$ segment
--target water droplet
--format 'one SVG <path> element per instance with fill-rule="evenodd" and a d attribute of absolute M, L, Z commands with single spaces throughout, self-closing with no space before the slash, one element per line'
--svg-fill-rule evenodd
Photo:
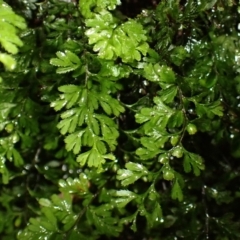
<path fill-rule="evenodd" d="M 29 170 L 31 168 L 31 164 L 27 164 L 23 167 L 27 170 Z"/>

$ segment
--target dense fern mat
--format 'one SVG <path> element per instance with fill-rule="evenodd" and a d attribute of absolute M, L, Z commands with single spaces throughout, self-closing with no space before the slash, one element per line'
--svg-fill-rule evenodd
<path fill-rule="evenodd" d="M 0 224 L 0 239 L 5 240 L 94 240 L 98 239 L 193 240 L 211 239 L 220 240 L 240 240 L 240 218 L 239 214 L 240 180 L 240 75 L 240 4 L 237 0 L 174 0 L 148 1 L 92 0 L 0 0 Z"/>

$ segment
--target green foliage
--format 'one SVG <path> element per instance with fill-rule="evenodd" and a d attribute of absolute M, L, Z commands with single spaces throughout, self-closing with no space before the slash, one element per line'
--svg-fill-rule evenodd
<path fill-rule="evenodd" d="M 130 20 L 124 23 L 118 24 L 118 20 L 113 17 L 108 11 L 103 11 L 99 14 L 95 14 L 95 18 L 86 20 L 86 26 L 90 28 L 85 32 L 89 39 L 89 44 L 95 44 L 93 48 L 94 51 L 98 52 L 99 57 L 104 59 L 115 60 L 119 57 L 121 58 L 123 62 L 133 62 L 134 60 L 141 61 L 141 53 L 145 56 L 148 50 L 148 45 L 146 42 L 147 38 L 144 30 L 141 24 L 140 24 L 134 20 Z M 122 44 L 124 41 L 124 45 Z"/>
<path fill-rule="evenodd" d="M 0 217 L 0 235 L 3 240 L 17 239 L 21 240 L 30 239 L 134 239 L 240 239 L 240 218 L 236 213 L 238 208 L 239 188 L 240 127 L 239 120 L 240 67 L 238 22 L 240 5 L 233 1 L 203 0 L 161 1 L 157 4 L 145 1 L 143 8 L 139 1 L 99 0 L 65 1 L 6 0 L 0 2 L 0 45 L 1 78 L 0 85 L 0 172 L 1 176 Z M 129 9 L 134 12 L 135 16 L 128 16 Z"/>
<path fill-rule="evenodd" d="M 61 52 L 57 52 L 56 54 L 58 58 L 53 58 L 50 60 L 50 64 L 54 65 L 59 67 L 56 72 L 59 74 L 68 72 L 73 71 L 79 68 L 81 64 L 81 62 L 77 55 L 73 53 L 70 51 L 65 51 L 65 53 Z"/>
<path fill-rule="evenodd" d="M 8 53 L 12 54 L 16 54 L 18 51 L 18 47 L 22 47 L 23 43 L 17 34 L 18 29 L 25 29 L 26 27 L 25 20 L 21 17 L 16 14 L 12 11 L 11 7 L 1 0 L 0 3 L 0 20 L 1 24 L 0 35 L 0 43 L 3 49 L 7 51 Z M 0 52 L 0 60 L 8 70 L 12 70 L 14 69 L 16 64 L 14 59 L 11 55 L 4 53 Z"/>
<path fill-rule="evenodd" d="M 102 10 L 108 9 L 109 10 L 113 10 L 117 7 L 116 6 L 121 4 L 120 0 L 93 0 L 87 1 L 89 0 L 84 0 L 80 2 L 79 3 L 79 9 L 84 17 L 87 19 L 88 18 L 90 18 L 94 16 L 94 12 L 99 12 Z M 91 10 L 93 9 L 94 11 Z"/>

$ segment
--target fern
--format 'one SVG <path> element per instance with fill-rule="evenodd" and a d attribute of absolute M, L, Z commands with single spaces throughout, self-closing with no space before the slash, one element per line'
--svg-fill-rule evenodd
<path fill-rule="evenodd" d="M 240 195 L 238 186 L 239 170 L 235 160 L 240 157 L 238 112 L 240 87 L 239 38 L 237 30 L 237 1 L 182 1 L 161 1 L 157 4 L 144 1 L 148 9 L 142 9 L 140 2 L 124 1 L 122 7 L 120 0 L 43 1 L 27 0 L 7 1 L 13 8 L 0 0 L 1 79 L 0 84 L 0 172 L 1 176 L 0 217 L 0 239 L 106 239 L 129 239 L 133 238 L 158 239 L 240 239 L 239 217 L 231 215 L 237 210 L 236 200 Z M 124 16 L 135 13 L 135 17 Z M 228 208 L 220 206 L 227 203 Z"/>
<path fill-rule="evenodd" d="M 67 151 L 73 150 L 74 154 L 79 154 L 83 146 L 90 148 L 86 153 L 82 153 L 77 157 L 77 161 L 83 166 L 87 163 L 90 166 L 98 167 L 99 169 L 103 168 L 101 166 L 105 163 L 105 159 L 115 160 L 114 155 L 107 153 L 109 150 L 114 151 L 117 143 L 116 140 L 119 134 L 118 133 L 117 126 L 112 119 L 111 116 L 118 116 L 124 109 L 117 100 L 106 94 L 106 90 L 101 87 L 102 93 L 97 90 L 99 86 L 94 87 L 94 82 L 87 78 L 87 86 L 65 85 L 58 88 L 62 93 L 59 99 L 51 103 L 51 106 L 53 107 L 58 111 L 64 108 L 68 109 L 60 115 L 62 119 L 59 123 L 58 127 L 63 135 L 70 133 L 65 139 Z M 80 62 L 79 58 L 75 55 L 69 52 L 65 55 L 58 54 L 59 59 L 51 59 L 51 64 L 63 67 L 61 70 L 57 70 L 57 73 L 65 73 L 69 71 L 73 71 L 77 69 Z M 100 107 L 106 115 L 95 113 Z M 72 65 L 73 61 L 77 65 Z"/>
<path fill-rule="evenodd" d="M 24 44 L 23 43 L 17 34 L 19 29 L 24 29 L 26 28 L 26 24 L 24 19 L 16 14 L 12 11 L 11 7 L 1 0 L 0 3 L 0 21 L 1 25 L 0 34 L 1 35 L 0 42 L 2 46 L 7 52 L 11 54 L 15 54 L 18 52 L 18 48 L 22 46 Z M 8 70 L 13 70 L 15 67 L 16 63 L 14 59 L 11 55 L 4 53 L 0 52 L 0 60 Z"/>

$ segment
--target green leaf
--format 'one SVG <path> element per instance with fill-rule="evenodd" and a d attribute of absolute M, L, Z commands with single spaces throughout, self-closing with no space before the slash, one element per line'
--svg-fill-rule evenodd
<path fill-rule="evenodd" d="M 117 144 L 116 139 L 118 138 L 119 134 L 118 130 L 117 132 L 117 127 L 115 122 L 112 119 L 105 116 L 103 115 L 97 114 L 95 115 L 98 120 L 100 124 L 101 134 L 102 132 L 103 139 L 108 145 L 112 151 L 114 150 Z"/>
<path fill-rule="evenodd" d="M 120 219 L 120 223 L 123 224 L 133 223 L 132 224 L 130 228 L 135 232 L 137 231 L 136 221 L 137 219 L 138 212 L 137 210 L 135 213 L 131 215 Z"/>
<path fill-rule="evenodd" d="M 152 205 L 152 210 L 151 212 L 147 212 L 146 210 L 145 214 L 144 214 L 147 220 L 147 224 L 149 229 L 153 228 L 155 226 L 160 224 L 163 219 L 162 216 L 162 210 L 160 205 L 156 200 Z"/>
<path fill-rule="evenodd" d="M 80 100 L 80 102 L 82 102 L 86 101 L 85 94 L 86 90 L 74 85 L 63 85 L 58 88 L 59 90 L 60 91 L 64 93 L 61 96 L 60 94 L 60 99 L 58 99 L 55 101 L 51 102 L 51 104 L 50 106 L 54 108 L 57 112 L 58 111 L 64 107 L 65 107 L 68 109 L 69 109 Z"/>
<path fill-rule="evenodd" d="M 167 88 L 160 91 L 159 94 L 162 101 L 166 103 L 171 103 L 173 102 L 178 90 L 177 91 L 177 87 L 175 86 L 171 86 Z"/>
<path fill-rule="evenodd" d="M 182 190 L 178 182 L 178 180 L 175 180 L 173 185 L 171 195 L 172 199 L 179 199 L 177 200 L 181 202 L 183 199 L 183 195 Z"/>
<path fill-rule="evenodd" d="M 139 171 L 135 172 L 127 169 L 121 169 L 117 171 L 117 179 L 120 180 L 122 185 L 125 186 L 129 185 L 133 183 L 143 176 L 144 175 L 146 174 L 146 171 L 138 172 Z"/>
<path fill-rule="evenodd" d="M 18 51 L 18 47 L 19 47 L 23 46 L 23 42 L 20 39 L 17 34 L 18 33 L 18 29 L 24 29 L 26 28 L 26 24 L 24 18 L 21 17 L 14 13 L 11 7 L 4 2 L 2 0 L 0 3 L 0 18 L 1 26 L 0 33 L 1 39 L 0 37 L 0 42 L 3 48 L 8 52 L 12 54 L 16 54 Z M 12 66 L 14 66 L 14 61 L 12 57 L 8 56 L 5 54 L 1 54 L 0 59 L 5 65 L 8 68 L 12 69 Z M 9 63 L 5 63 L 8 59 Z"/>
<path fill-rule="evenodd" d="M 197 113 L 199 117 L 203 117 L 205 115 L 209 118 L 211 119 L 216 115 L 220 117 L 223 116 L 223 106 L 221 102 L 220 101 L 216 101 L 208 104 L 205 104 L 195 103 L 196 107 L 196 113 Z"/>
<path fill-rule="evenodd" d="M 112 195 L 114 198 L 112 200 L 113 204 L 117 205 L 115 206 L 119 208 L 124 208 L 127 204 L 137 197 L 138 196 L 134 193 L 128 190 L 117 190 L 119 191 L 115 191 Z"/>
<path fill-rule="evenodd" d="M 71 179 L 73 178 L 68 178 L 65 180 L 63 180 L 63 179 L 59 181 L 59 185 L 61 192 L 68 192 L 68 193 L 77 195 L 82 196 L 88 193 L 89 191 L 89 184 L 90 184 L 87 178 L 86 174 L 82 173 L 79 176 L 79 178 Z"/>
<path fill-rule="evenodd" d="M 144 68 L 144 77 L 150 81 L 162 83 L 166 83 L 170 84 L 175 82 L 176 78 L 174 73 L 172 69 L 166 66 L 165 65 L 161 66 L 158 64 L 152 65 L 154 64 L 146 64 Z"/>
<path fill-rule="evenodd" d="M 5 163 L 6 159 L 3 157 L 1 157 L 0 160 L 0 172 L 2 175 L 2 180 L 3 184 L 8 184 L 10 176 L 9 172 L 5 165 Z"/>
<path fill-rule="evenodd" d="M 63 74 L 68 72 L 73 71 L 81 67 L 81 62 L 77 55 L 73 53 L 70 51 L 66 50 L 65 52 L 57 52 L 56 54 L 58 58 L 52 58 L 49 63 L 55 66 L 59 67 L 56 72 L 59 74 Z"/>
<path fill-rule="evenodd" d="M 136 114 L 136 117 L 135 115 L 137 123 L 143 123 L 149 120 L 154 113 L 152 109 L 150 108 L 142 108 L 139 114 Z"/>
<path fill-rule="evenodd" d="M 103 204 L 101 207 L 97 208 L 92 206 L 87 209 L 87 217 L 88 221 L 92 222 L 100 233 L 105 235 L 108 236 L 113 236 L 117 237 L 122 230 L 122 229 L 121 225 L 118 225 L 118 223 L 117 218 L 115 218 L 111 217 L 111 213 L 110 213 L 107 205 L 105 209 Z"/>
<path fill-rule="evenodd" d="M 154 139 L 147 137 L 142 137 L 141 140 L 141 144 L 149 150 L 152 151 L 158 151 L 162 144 L 162 141 L 159 146 L 159 142 L 156 142 L 156 139 Z"/>
<path fill-rule="evenodd" d="M 101 170 L 102 164 L 104 164 L 106 161 L 106 159 L 113 160 L 115 160 L 114 156 L 110 154 L 106 154 L 106 155 L 101 153 L 98 149 L 93 147 L 92 149 L 79 155 L 77 158 L 77 162 L 79 162 L 81 166 L 84 166 L 86 164 L 90 167 L 95 167 Z"/>
<path fill-rule="evenodd" d="M 160 149 L 153 151 L 151 151 L 145 148 L 139 148 L 136 150 L 136 154 L 143 160 L 151 159 L 158 155 L 161 151 Z"/>
<path fill-rule="evenodd" d="M 120 113 L 124 112 L 124 108 L 117 99 L 113 98 L 109 95 L 105 94 L 106 93 L 93 92 L 93 93 L 103 109 L 108 115 L 114 114 L 115 116 L 119 116 Z"/>
<path fill-rule="evenodd" d="M 171 51 L 171 56 L 170 54 L 171 59 L 175 65 L 180 66 L 181 66 L 181 65 L 186 58 L 189 57 L 189 54 L 186 49 L 182 46 L 178 46 L 173 49 L 173 51 Z"/>
<path fill-rule="evenodd" d="M 173 115 L 172 114 L 168 122 L 168 126 L 171 128 L 179 127 L 182 126 L 182 125 L 184 121 L 184 115 L 182 110 L 180 110 L 176 111 Z"/>
<path fill-rule="evenodd" d="M 74 224 L 77 219 L 77 215 L 72 212 L 72 198 L 69 193 L 64 192 L 60 195 L 52 195 L 51 200 L 45 199 L 40 199 L 39 202 L 41 205 L 41 214 L 39 217 L 30 219 L 29 224 L 22 234 L 21 232 L 19 239 L 23 239 L 27 236 L 31 236 L 30 239 L 39 239 L 39 237 L 43 237 L 49 240 L 52 236 L 55 239 L 62 239 L 57 236 L 60 230 L 58 228 L 59 224 L 61 227 L 61 231 L 68 231 Z"/>
<path fill-rule="evenodd" d="M 52 206 L 52 204 L 50 200 L 48 199 L 40 198 L 42 199 L 38 199 L 40 200 L 38 201 L 41 206 L 50 207 Z"/>
<path fill-rule="evenodd" d="M 147 170 L 143 165 L 131 162 L 129 162 L 125 164 L 125 167 L 130 170 L 132 171 L 141 172 L 145 174 L 149 173 L 148 172 Z"/>
<path fill-rule="evenodd" d="M 58 88 L 59 91 L 65 93 L 74 93 L 79 91 L 80 89 L 79 87 L 75 85 L 70 84 L 68 85 L 63 85 Z"/>
<path fill-rule="evenodd" d="M 142 108 L 140 112 L 135 115 L 136 119 L 136 120 L 138 123 L 142 123 L 148 121 L 149 121 L 149 123 L 145 123 L 145 126 L 144 127 L 146 131 L 153 128 L 153 127 L 158 126 L 158 127 L 163 129 L 166 127 L 168 120 L 170 117 L 174 112 L 172 109 L 165 105 L 159 97 L 154 97 L 154 102 L 156 105 L 153 109 L 147 108 Z"/>
<path fill-rule="evenodd" d="M 16 66 L 16 62 L 14 58 L 11 55 L 3 53 L 0 53 L 0 62 L 2 62 L 7 70 L 14 70 Z"/>
<path fill-rule="evenodd" d="M 185 152 L 183 164 L 185 173 L 189 173 L 192 168 L 194 173 L 197 177 L 198 176 L 200 175 L 200 170 L 204 170 L 205 166 L 204 167 L 203 159 L 198 155 L 193 153 L 187 152 Z"/>
<path fill-rule="evenodd" d="M 12 153 L 14 160 L 14 165 L 18 167 L 24 164 L 24 161 L 22 157 L 19 152 L 20 151 L 18 151 L 14 148 L 12 149 Z"/>
<path fill-rule="evenodd" d="M 206 4 L 204 1 L 202 5 L 201 3 L 202 6 L 200 7 L 204 10 L 207 10 L 212 8 L 217 2 L 217 0 L 210 0 L 209 2 L 208 0 Z"/>
<path fill-rule="evenodd" d="M 116 6 L 121 4 L 120 0 L 83 0 L 79 2 L 79 8 L 82 14 L 85 18 L 90 18 L 94 16 L 94 12 L 98 11 L 98 12 L 102 10 L 103 9 L 113 10 L 117 7 Z M 95 11 L 93 12 L 92 10 L 94 9 Z"/>
<path fill-rule="evenodd" d="M 48 230 L 53 231 L 53 232 L 58 231 L 57 223 L 57 219 L 54 214 L 51 210 L 52 209 L 47 208 L 43 208 L 42 211 L 45 216 L 46 216 L 47 220 L 48 221 L 42 221 L 42 223 L 41 223 L 43 227 L 44 227 Z"/>
<path fill-rule="evenodd" d="M 126 22 L 119 25 L 117 20 L 107 11 L 101 11 L 100 14 L 95 14 L 94 18 L 86 20 L 86 25 L 90 28 L 85 33 L 89 39 L 89 44 L 94 44 L 93 50 L 98 53 L 99 57 L 105 59 L 109 60 L 113 59 L 114 60 L 118 57 L 122 58 L 122 62 L 132 62 L 135 60 L 141 60 L 141 54 L 145 56 L 148 50 L 148 45 L 145 41 L 147 40 L 146 33 L 141 24 L 134 20 L 130 20 Z M 123 45 L 122 43 L 126 43 Z"/>
<path fill-rule="evenodd" d="M 81 150 L 82 144 L 82 137 L 85 132 L 84 130 L 80 131 L 74 133 L 67 136 L 64 140 L 66 144 L 66 150 L 69 151 L 73 151 L 74 154 L 78 154 Z"/>

